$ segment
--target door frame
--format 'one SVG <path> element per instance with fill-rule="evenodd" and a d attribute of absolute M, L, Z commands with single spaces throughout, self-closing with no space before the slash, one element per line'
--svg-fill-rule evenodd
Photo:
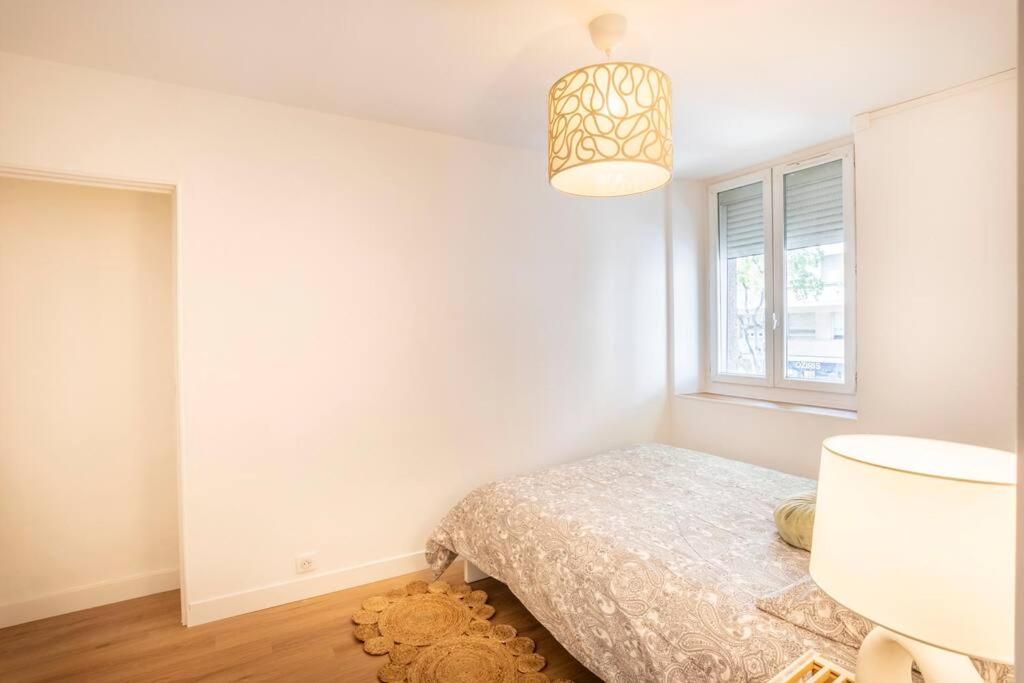
<path fill-rule="evenodd" d="M 181 243 L 180 219 L 181 213 L 179 185 L 173 182 L 117 177 L 98 174 L 71 172 L 28 166 L 0 163 L 0 178 L 9 178 L 52 182 L 115 189 L 130 190 L 170 195 L 172 205 L 171 227 L 172 235 L 172 290 L 174 297 L 174 323 L 175 327 L 173 347 L 175 374 L 175 453 L 177 481 L 178 544 L 181 624 L 188 626 L 187 575 L 185 536 L 184 472 L 182 452 L 183 403 L 182 398 L 181 338 L 182 318 L 180 265 Z"/>

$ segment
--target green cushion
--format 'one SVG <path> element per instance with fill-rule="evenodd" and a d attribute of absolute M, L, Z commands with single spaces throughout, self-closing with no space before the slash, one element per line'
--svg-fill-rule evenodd
<path fill-rule="evenodd" d="M 816 491 L 792 496 L 783 501 L 775 510 L 774 517 L 778 531 L 783 540 L 793 546 L 810 551 L 812 543 L 813 528 L 816 500 Z"/>

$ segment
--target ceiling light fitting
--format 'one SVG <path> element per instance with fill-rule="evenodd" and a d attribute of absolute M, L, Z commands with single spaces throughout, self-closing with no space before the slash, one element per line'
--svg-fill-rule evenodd
<path fill-rule="evenodd" d="M 572 195 L 605 197 L 635 194 L 661 187 L 671 179 L 673 156 L 671 118 L 671 84 L 666 74 L 651 66 L 639 63 L 610 61 L 580 68 L 560 78 L 550 89 L 548 99 L 548 171 L 550 185 L 559 190 Z M 589 25 L 592 41 L 607 57 L 623 41 L 627 20 L 621 15 L 609 14 L 596 17 Z"/>

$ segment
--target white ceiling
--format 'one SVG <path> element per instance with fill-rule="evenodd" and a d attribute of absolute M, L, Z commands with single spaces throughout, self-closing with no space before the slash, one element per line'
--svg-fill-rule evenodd
<path fill-rule="evenodd" d="M 668 72 L 674 84 L 676 171 L 687 177 L 709 177 L 850 133 L 850 116 L 1014 67 L 1015 59 L 1015 0 L 386 0 L 350 2 L 342 0 L 0 0 L 0 50 L 503 144 L 545 149 L 547 88 L 562 73 L 603 58 L 590 43 L 585 24 L 597 14 L 615 10 L 628 16 L 630 29 L 616 57 L 648 62 Z"/>

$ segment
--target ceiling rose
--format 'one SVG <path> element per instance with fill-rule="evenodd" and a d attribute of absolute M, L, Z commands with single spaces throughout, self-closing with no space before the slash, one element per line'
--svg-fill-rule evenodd
<path fill-rule="evenodd" d="M 548 180 L 554 188 L 572 195 L 603 197 L 631 195 L 661 187 L 671 179 L 673 156 L 671 122 L 671 86 L 668 76 L 656 68 L 640 63 L 610 61 L 580 68 L 563 76 L 550 89 L 548 99 Z M 625 16 L 610 14 L 597 17 L 589 25 L 593 43 L 608 56 L 622 40 L 626 26 Z"/>

